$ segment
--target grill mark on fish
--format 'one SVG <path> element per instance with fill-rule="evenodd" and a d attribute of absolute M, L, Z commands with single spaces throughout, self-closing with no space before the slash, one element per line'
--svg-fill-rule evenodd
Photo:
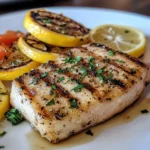
<path fill-rule="evenodd" d="M 30 93 L 30 89 L 26 86 L 25 85 L 23 80 L 23 76 L 19 76 L 21 77 L 15 79 L 15 83 L 16 82 L 20 84 L 20 91 L 21 89 L 23 93 L 29 97 L 30 102 L 31 104 L 33 100 L 34 101 L 37 103 L 35 103 L 38 108 L 37 110 L 40 110 L 38 112 L 38 116 L 39 114 L 42 118 L 46 117 L 50 117 L 48 118 L 51 119 L 53 118 L 53 115 L 50 113 L 46 111 L 45 107 L 41 106 L 36 100 L 35 98 L 34 100 L 34 96 Z"/>
<path fill-rule="evenodd" d="M 92 56 L 96 59 L 100 61 L 105 62 L 105 59 L 107 59 L 100 56 L 95 56 L 97 55 L 92 52 L 88 51 L 89 50 L 85 47 L 78 47 L 78 51 L 80 48 L 80 50 L 85 52 L 86 53 L 90 56 Z M 110 59 L 109 63 L 108 61 L 107 64 L 115 66 L 115 67 L 120 69 L 127 73 L 127 74 L 131 74 L 130 70 L 123 66 L 116 63 Z"/>
<path fill-rule="evenodd" d="M 83 84 L 85 89 L 86 89 L 90 92 L 98 99 L 99 95 L 99 91 L 94 87 L 90 84 L 80 80 L 81 76 L 80 78 L 79 74 L 72 74 L 66 71 L 67 72 L 62 73 L 73 80 L 71 81 L 74 81 L 79 84 Z M 55 69 L 52 71 L 56 71 L 56 69 L 61 69 L 61 66 L 57 65 L 55 62 L 51 61 L 50 60 L 49 65 L 52 69 Z"/>
<path fill-rule="evenodd" d="M 125 72 L 127 74 L 128 78 L 131 77 L 131 79 L 134 75 L 134 79 L 140 79 L 140 74 L 137 72 L 133 73 L 132 69 L 130 68 L 125 67 L 127 66 L 120 65 L 117 63 L 114 62 L 116 61 L 113 61 L 110 59 L 111 60 L 106 63 L 113 66 L 116 68 L 118 68 Z M 79 46 L 78 51 L 80 48 L 81 52 L 83 51 L 89 55 L 90 56 L 94 56 L 92 57 L 96 59 L 94 60 L 101 61 L 104 63 L 105 63 L 105 59 L 107 59 L 100 56 L 96 56 L 96 54 L 92 53 L 94 52 L 88 51 L 89 50 L 85 47 L 80 47 Z M 132 78 L 131 80 L 133 80 Z"/>
<path fill-rule="evenodd" d="M 89 30 L 82 25 L 71 19 L 64 16 L 60 14 L 56 14 L 51 12 L 46 12 L 46 16 L 45 13 L 45 11 L 41 11 L 37 10 L 38 11 L 34 10 L 36 11 L 31 11 L 31 15 L 32 19 L 42 26 L 43 26 L 53 31 L 58 33 L 62 33 L 61 29 L 62 30 L 66 31 L 62 34 L 74 36 L 81 36 L 85 35 L 89 33 Z M 41 19 L 49 19 L 50 21 L 51 26 L 49 26 L 45 23 L 41 23 Z"/>
<path fill-rule="evenodd" d="M 112 79 L 114 80 L 109 80 L 111 83 L 112 84 L 116 85 L 124 89 L 126 89 L 127 88 L 125 83 L 123 81 L 116 79 Z M 84 59 L 81 59 L 83 60 L 76 65 L 73 66 L 81 65 L 81 64 L 86 67 L 88 67 L 87 64 L 88 66 L 87 62 L 84 61 Z M 96 71 L 95 70 L 87 72 L 93 77 L 97 76 L 96 75 Z M 119 68 L 123 70 L 125 72 L 128 74 L 131 74 L 129 72 L 125 70 L 125 71 L 124 70 L 124 68 L 122 68 L 118 67 L 120 66 L 114 63 L 114 66 L 117 68 Z M 90 54 L 89 55 L 89 56 L 93 56 L 93 58 L 97 58 L 95 60 L 100 58 L 98 57 L 97 57 L 92 53 Z M 84 49 L 81 48 L 77 48 L 80 49 L 81 51 L 81 49 L 85 51 L 87 49 L 82 48 Z M 73 54 L 72 52 L 72 56 L 75 56 Z M 101 60 L 102 61 L 103 61 L 102 57 Z M 65 55 L 67 55 L 66 53 Z M 75 74 L 74 76 L 76 76 Z M 111 63 L 110 64 L 111 66 Z"/>
<path fill-rule="evenodd" d="M 132 57 L 132 56 L 127 54 L 120 51 L 117 51 L 106 46 L 101 44 L 95 43 L 91 43 L 90 46 L 99 47 L 104 49 L 108 51 L 110 50 L 120 55 L 125 58 L 127 58 L 131 61 L 132 61 L 136 64 L 142 67 L 144 67 L 148 68 L 148 66 L 142 62 L 140 61 L 136 58 Z"/>
<path fill-rule="evenodd" d="M 55 81 L 57 80 L 49 76 L 47 77 L 40 78 L 40 80 L 42 80 L 47 84 L 45 85 L 50 86 L 55 85 L 56 86 L 56 90 L 58 93 L 60 97 L 64 97 L 68 99 L 68 101 L 67 101 L 70 106 L 70 99 L 75 99 L 78 103 L 79 101 L 79 99 L 75 97 L 67 90 L 63 87 L 57 82 Z M 33 74 L 31 70 L 32 75 L 38 77 L 36 76 L 40 77 L 42 73 L 43 72 L 41 72 L 39 70 L 33 71 Z M 82 109 L 81 110 L 83 109 L 79 107 L 78 109 Z"/>

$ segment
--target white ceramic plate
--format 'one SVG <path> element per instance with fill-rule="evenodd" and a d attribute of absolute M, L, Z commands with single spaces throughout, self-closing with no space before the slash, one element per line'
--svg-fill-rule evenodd
<path fill-rule="evenodd" d="M 4 137 L 0 138 L 0 145 L 4 145 L 6 150 L 62 150 L 111 150 L 150 150 L 150 114 L 142 115 L 140 111 L 143 109 L 147 109 L 150 111 L 150 99 L 150 84 L 145 90 L 139 101 L 129 108 L 124 112 L 108 121 L 95 127 L 91 128 L 92 132 L 95 133 L 93 137 L 85 134 L 85 132 L 83 132 L 70 138 L 70 139 L 60 143 L 56 145 L 48 143 L 46 140 L 41 138 L 39 134 L 31 129 L 30 123 L 24 122 L 17 126 L 13 126 L 5 120 L 4 122 L 0 123 L 0 131 L 6 131 L 7 133 Z M 92 28 L 98 25 L 107 23 L 127 25 L 139 28 L 144 32 L 147 37 L 147 51 L 143 58 L 145 62 L 150 62 L 150 18 L 148 17 L 136 14 L 118 11 L 104 9 L 82 8 L 77 7 L 73 8 L 69 7 L 57 7 L 48 9 L 55 12 L 61 13 L 74 19 L 82 23 L 87 27 Z M 25 31 L 23 27 L 23 21 L 26 11 L 20 11 L 22 12 L 13 13 L 0 16 L 0 33 L 2 33 L 9 29 L 14 30 L 20 30 Z"/>

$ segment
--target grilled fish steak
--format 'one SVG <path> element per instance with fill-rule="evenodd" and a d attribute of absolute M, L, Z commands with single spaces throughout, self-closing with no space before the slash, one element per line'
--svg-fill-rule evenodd
<path fill-rule="evenodd" d="M 15 108 L 19 109 L 24 116 L 40 133 L 42 137 L 44 137 L 53 143 L 57 143 L 75 134 L 92 126 L 94 126 L 112 117 L 123 110 L 134 102 L 140 95 L 146 85 L 148 72 L 149 69 L 147 65 L 136 59 L 128 55 L 111 49 L 103 45 L 93 43 L 91 44 L 83 45 L 82 47 L 72 48 L 61 52 L 59 57 L 54 61 L 50 61 L 42 65 L 37 69 L 23 75 L 13 81 L 11 95 L 11 103 Z"/>

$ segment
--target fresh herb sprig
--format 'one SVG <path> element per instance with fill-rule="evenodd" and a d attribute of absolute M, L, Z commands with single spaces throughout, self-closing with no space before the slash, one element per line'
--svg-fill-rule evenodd
<path fill-rule="evenodd" d="M 4 131 L 0 133 L 0 138 L 4 136 L 6 133 L 6 131 Z"/>
<path fill-rule="evenodd" d="M 80 62 L 82 58 L 79 56 L 78 56 L 74 58 L 72 57 L 68 57 L 63 60 L 64 62 L 65 63 L 76 64 Z"/>
<path fill-rule="evenodd" d="M 73 91 L 77 93 L 82 91 L 82 88 L 84 88 L 84 85 L 83 84 L 79 84 L 70 91 Z"/>
<path fill-rule="evenodd" d="M 5 115 L 8 121 L 12 123 L 12 125 L 16 125 L 22 122 L 24 119 L 22 115 L 19 111 L 18 109 L 13 108 L 11 109 L 7 112 L 6 111 Z"/>

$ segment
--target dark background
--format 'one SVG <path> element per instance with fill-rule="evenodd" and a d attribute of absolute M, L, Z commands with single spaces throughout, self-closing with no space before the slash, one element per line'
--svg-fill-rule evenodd
<path fill-rule="evenodd" d="M 58 6 L 85 6 L 92 7 L 105 8 L 109 8 L 114 9 L 121 10 L 143 14 L 149 16 L 150 16 L 150 0 L 0 0 L 0 14 L 2 14 L 15 11 L 32 8 L 39 7 Z"/>

